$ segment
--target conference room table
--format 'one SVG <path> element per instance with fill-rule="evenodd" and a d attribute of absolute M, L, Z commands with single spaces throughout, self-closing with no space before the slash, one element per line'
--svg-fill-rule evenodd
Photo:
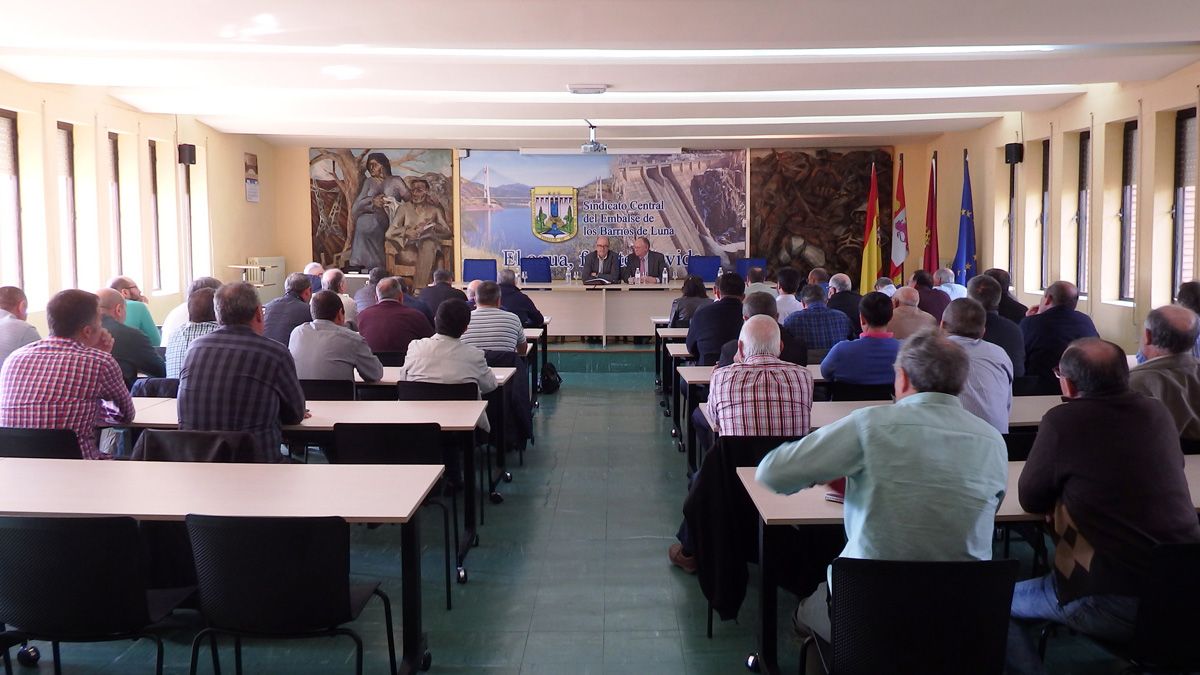
<path fill-rule="evenodd" d="M 653 327 L 646 322 L 646 317 L 668 313 L 672 302 L 680 293 L 683 281 L 672 281 L 665 285 L 654 283 L 640 285 L 622 284 L 587 284 L 565 281 L 528 282 L 521 285 L 521 289 L 542 312 L 556 317 L 556 335 L 569 336 L 601 336 L 603 345 L 607 345 L 607 338 L 621 336 L 653 336 Z"/>
<path fill-rule="evenodd" d="M 666 342 L 685 339 L 687 329 L 672 329 L 667 326 L 671 318 L 667 316 L 651 316 L 650 321 L 654 329 L 655 373 L 655 385 L 661 387 L 667 375 L 663 365 L 664 361 L 664 346 Z M 669 338 L 664 335 L 663 330 L 668 331 Z"/>
<path fill-rule="evenodd" d="M 401 661 L 399 673 L 417 673 L 428 654 L 422 619 L 420 558 L 421 546 L 416 512 L 445 469 L 440 465 L 354 465 L 248 464 L 171 462 L 90 461 L 0 458 L 0 515 L 15 516 L 83 517 L 126 516 L 145 521 L 183 521 L 188 514 L 240 517 L 312 517 L 337 515 L 352 523 L 396 523 L 400 525 L 401 619 Z M 146 409 L 174 408 L 158 403 Z"/>
<path fill-rule="evenodd" d="M 780 673 L 777 652 L 778 641 L 777 606 L 778 577 L 770 562 L 778 528 L 784 526 L 839 525 L 843 523 L 843 504 L 825 500 L 826 486 L 818 485 L 787 495 L 777 494 L 755 479 L 756 467 L 739 467 L 737 471 L 738 478 L 746 490 L 759 515 L 759 557 L 760 589 L 758 651 L 747 659 L 747 665 L 756 664 L 759 672 L 771 674 Z M 1041 522 L 1045 516 L 1024 512 L 1018 499 L 1018 482 L 1025 465 L 1024 461 L 1009 462 L 1006 494 L 996 514 L 996 523 Z M 1200 465 L 1200 455 L 1187 455 L 1185 459 L 1185 473 L 1194 504 L 1200 510 Z"/>
<path fill-rule="evenodd" d="M 460 583 L 466 581 L 464 563 L 470 548 L 477 544 L 477 522 L 476 503 L 481 501 L 475 478 L 474 433 L 481 415 L 486 411 L 487 402 L 482 400 L 460 400 L 456 401 L 308 401 L 309 416 L 297 424 L 282 426 L 284 435 L 298 434 L 304 437 L 328 438 L 337 423 L 437 423 L 443 433 L 453 434 L 463 455 L 464 530 L 457 545 L 457 566 Z M 120 426 L 155 429 L 173 429 L 179 426 L 177 399 L 154 399 L 134 398 L 138 412 L 133 422 Z M 288 464 L 272 464 L 264 466 L 288 466 Z"/>

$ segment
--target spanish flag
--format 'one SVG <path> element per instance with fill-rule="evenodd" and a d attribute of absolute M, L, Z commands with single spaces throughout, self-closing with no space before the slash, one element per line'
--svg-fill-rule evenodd
<path fill-rule="evenodd" d="M 881 249 L 879 243 L 879 232 L 878 189 L 875 164 L 872 162 L 868 200 L 866 213 L 860 281 L 861 293 L 865 294 L 874 290 L 874 285 L 878 277 L 881 265 Z"/>

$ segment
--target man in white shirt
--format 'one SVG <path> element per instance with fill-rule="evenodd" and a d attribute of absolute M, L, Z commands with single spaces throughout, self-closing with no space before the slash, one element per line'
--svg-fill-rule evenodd
<path fill-rule="evenodd" d="M 379 381 L 383 374 L 383 366 L 371 350 L 363 336 L 345 327 L 345 310 L 341 299 L 335 292 L 324 290 L 312 295 L 310 305 L 313 321 L 300 324 L 290 332 L 288 348 L 294 358 L 298 379 L 353 380 L 355 368 L 365 382 Z"/>
<path fill-rule="evenodd" d="M 775 298 L 778 294 L 776 288 L 770 284 L 766 282 L 766 275 L 763 267 L 753 267 L 748 270 L 746 278 L 747 283 L 745 296 L 755 292 L 765 292 Z"/>
<path fill-rule="evenodd" d="M 222 282 L 215 278 L 206 276 L 195 279 L 190 285 L 187 293 L 182 302 L 170 311 L 165 318 L 161 330 L 161 346 L 168 346 L 171 335 L 189 322 L 189 307 L 188 298 L 199 289 L 208 288 L 214 291 L 221 287 Z"/>
<path fill-rule="evenodd" d="M 321 278 L 321 285 L 323 289 L 336 293 L 342 301 L 345 314 L 345 322 L 352 329 L 356 326 L 357 310 L 357 305 L 353 297 L 345 292 L 345 275 L 340 269 L 330 268 L 325 271 Z"/>
<path fill-rule="evenodd" d="M 477 383 L 481 395 L 495 390 L 498 385 L 494 374 L 486 362 L 483 351 L 460 340 L 475 316 L 466 302 L 458 299 L 447 299 L 440 304 L 435 316 L 435 333 L 432 337 L 415 340 L 410 343 L 398 380 L 403 381 L 430 382 L 448 384 L 472 382 Z M 486 431 L 491 430 L 485 412 L 480 421 L 480 428 Z"/>
<path fill-rule="evenodd" d="M 461 338 L 463 342 L 482 350 L 511 351 L 524 355 L 526 340 L 523 327 L 517 315 L 500 308 L 501 294 L 499 285 L 490 281 L 484 281 L 478 288 L 476 295 L 476 308 L 472 313 L 470 324 Z"/>
<path fill-rule="evenodd" d="M 12 286 L 0 287 L 0 367 L 11 352 L 20 347 L 41 339 L 38 331 L 26 321 L 27 317 L 28 303 L 26 296 L 22 289 Z"/>
<path fill-rule="evenodd" d="M 882 293 L 889 297 L 893 297 L 897 290 L 892 279 L 887 277 L 881 277 L 875 281 L 874 290 Z"/>
<path fill-rule="evenodd" d="M 963 408 L 989 423 L 1001 433 L 1007 433 L 1012 400 L 1013 366 L 1010 357 L 1001 347 L 982 339 L 986 328 L 987 312 L 979 302 L 969 298 L 962 298 L 951 302 L 943 314 L 941 325 L 949 340 L 963 348 L 969 358 L 969 370 L 965 384 L 959 395 Z"/>
<path fill-rule="evenodd" d="M 936 289 L 946 293 L 953 300 L 967 297 L 967 288 L 963 285 L 955 282 L 955 275 L 953 271 L 947 268 L 940 268 L 934 274 L 934 281 Z"/>
<path fill-rule="evenodd" d="M 803 307 L 796 294 L 800 287 L 800 275 L 798 271 L 790 267 L 781 269 L 777 272 L 778 294 L 776 301 L 778 316 L 778 322 L 782 325 L 788 316 L 793 312 L 800 311 Z"/>

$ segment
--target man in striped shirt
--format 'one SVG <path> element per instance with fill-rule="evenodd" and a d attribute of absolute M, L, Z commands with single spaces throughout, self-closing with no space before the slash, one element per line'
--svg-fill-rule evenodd
<path fill-rule="evenodd" d="M 494 282 L 487 281 L 480 284 L 476 294 L 476 309 L 472 312 L 469 326 L 460 341 L 484 351 L 509 351 L 524 355 L 526 340 L 522 324 L 516 314 L 500 309 L 501 292 L 499 286 Z"/>
<path fill-rule="evenodd" d="M 0 426 L 42 429 L 69 429 L 75 432 L 83 457 L 89 459 L 109 459 L 98 448 L 96 427 L 104 422 L 127 423 L 134 419 L 135 409 L 117 362 L 111 355 L 114 339 L 101 325 L 98 297 L 92 293 L 71 289 L 56 294 L 46 306 L 50 337 L 21 347 L 6 359 L 0 373 Z"/>

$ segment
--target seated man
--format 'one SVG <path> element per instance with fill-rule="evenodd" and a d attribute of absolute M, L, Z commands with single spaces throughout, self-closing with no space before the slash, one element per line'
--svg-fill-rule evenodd
<path fill-rule="evenodd" d="M 1151 311 L 1145 320 L 1141 351 L 1147 360 L 1130 371 L 1130 389 L 1162 401 L 1170 413 L 1181 438 L 1200 441 L 1200 364 L 1192 353 L 1200 327 L 1197 317 L 1191 310 L 1175 305 L 1168 305 Z"/>
<path fill-rule="evenodd" d="M 800 273 L 793 268 L 787 267 L 781 269 L 777 272 L 778 292 L 776 299 L 778 318 L 781 326 L 792 313 L 801 310 L 802 306 L 796 295 L 800 288 Z"/>
<path fill-rule="evenodd" d="M 361 312 L 368 307 L 372 306 L 378 302 L 376 287 L 379 282 L 390 275 L 387 269 L 383 267 L 374 267 L 368 273 L 368 282 L 356 292 L 354 296 L 357 312 Z"/>
<path fill-rule="evenodd" d="M 13 351 L 20 347 L 41 339 L 37 329 L 27 322 L 28 301 L 22 289 L 14 286 L 0 287 L 0 367 Z"/>
<path fill-rule="evenodd" d="M 169 344 L 172 334 L 189 321 L 190 312 L 189 307 L 189 300 L 192 294 L 201 289 L 206 288 L 214 291 L 222 285 L 220 281 L 213 277 L 206 276 L 195 279 L 189 286 L 188 291 L 182 302 L 169 312 L 163 322 L 161 332 L 161 346 L 165 347 Z M 210 301 L 213 294 L 209 294 Z"/>
<path fill-rule="evenodd" d="M 483 283 L 483 280 L 475 279 L 468 283 L 465 291 L 466 299 L 469 307 L 474 310 L 476 306 L 476 297 L 479 286 Z"/>
<path fill-rule="evenodd" d="M 585 283 L 591 282 L 595 283 L 604 282 L 611 284 L 618 283 L 621 279 L 622 273 L 619 255 L 611 251 L 609 237 L 601 235 L 596 238 L 593 251 L 587 253 L 582 260 L 580 278 Z"/>
<path fill-rule="evenodd" d="M 498 283 L 501 293 L 501 308 L 517 315 L 524 327 L 536 328 L 545 326 L 544 318 L 531 299 L 517 287 L 515 271 L 506 268 L 499 271 L 498 275 Z"/>
<path fill-rule="evenodd" d="M 1151 549 L 1158 544 L 1200 541 L 1200 528 L 1190 494 L 1176 428 L 1167 409 L 1160 402 L 1131 391 L 1126 356 L 1118 345 L 1092 337 L 1071 342 L 1057 367 L 1061 392 L 1069 401 L 1046 412 L 1018 483 L 1020 505 L 1028 513 L 1047 514 L 1057 541 L 1053 571 L 1040 578 L 1017 582 L 1012 601 L 1013 618 L 1036 621 L 1051 620 L 1104 640 L 1123 642 L 1131 640 L 1138 609 L 1137 597 L 1149 570 Z M 1009 672 L 1044 672 L 1028 637 L 1015 626 L 1010 629 Z"/>
<path fill-rule="evenodd" d="M 980 303 L 987 312 L 985 329 L 983 340 L 998 346 L 1005 351 L 1012 363 L 1013 377 L 1024 377 L 1024 342 L 1020 327 L 1000 314 L 998 310 L 1003 290 L 995 279 L 986 275 L 977 275 L 971 279 L 967 286 L 968 290 L 968 297 Z"/>
<path fill-rule="evenodd" d="M 806 280 L 806 285 L 814 285 L 819 286 L 822 292 L 822 297 L 828 297 L 830 274 L 825 268 L 819 267 L 815 267 L 808 274 Z"/>
<path fill-rule="evenodd" d="M 857 313 L 862 329 L 861 338 L 857 340 L 845 340 L 834 345 L 821 363 L 822 376 L 828 380 L 864 385 L 890 385 L 895 379 L 894 365 L 901 343 L 886 329 L 892 317 L 892 301 L 882 293 L 872 292 L 863 297 Z"/>
<path fill-rule="evenodd" d="M 1176 294 L 1176 305 L 1186 308 L 1195 314 L 1200 315 L 1200 282 L 1195 281 L 1181 283 Z M 1200 359 L 1200 336 L 1192 348 L 1192 356 Z M 1148 357 L 1139 349 L 1136 355 L 1137 364 L 1145 363 Z"/>
<path fill-rule="evenodd" d="M 798 437 L 808 433 L 813 392 L 812 376 L 805 367 L 782 361 L 778 358 L 782 346 L 781 333 L 777 322 L 769 315 L 756 315 L 747 319 L 741 329 L 738 340 L 738 361 L 713 372 L 707 406 L 713 421 L 713 430 L 724 436 L 761 436 Z M 679 533 L 680 543 L 670 545 L 669 556 L 671 562 L 690 573 L 695 573 L 696 564 L 685 527 Z"/>
<path fill-rule="evenodd" d="M 1048 393 L 1057 393 L 1059 385 L 1053 372 L 1068 344 L 1077 339 L 1088 337 L 1099 337 L 1090 316 L 1076 310 L 1078 299 L 1078 291 L 1074 284 L 1064 281 L 1056 281 L 1047 288 L 1039 305 L 1030 308 L 1029 313 L 1020 323 L 1025 349 L 1025 374 L 1029 377 L 1038 377 L 1038 390 Z"/>
<path fill-rule="evenodd" d="M 879 277 L 874 284 L 874 290 L 882 293 L 891 298 L 896 293 L 897 289 L 891 278 L 885 277 Z"/>
<path fill-rule="evenodd" d="M 745 289 L 745 284 L 741 277 L 733 272 L 727 272 L 717 279 L 714 289 L 715 302 L 704 305 L 697 309 L 690 320 L 685 342 L 690 353 L 696 356 L 699 365 L 714 365 L 719 359 L 722 348 L 729 340 L 736 339 L 742 326 L 742 301 Z"/>
<path fill-rule="evenodd" d="M 954 272 L 948 268 L 940 268 L 934 274 L 935 289 L 945 293 L 953 300 L 966 297 L 967 293 L 967 287 L 956 282 L 956 276 Z"/>
<path fill-rule="evenodd" d="M 778 320 L 776 298 L 764 293 L 749 293 L 744 299 L 742 305 L 742 316 L 743 320 L 760 315 L 765 315 Z M 807 365 L 807 345 L 800 340 L 781 330 L 781 338 L 783 346 L 779 358 L 784 361 L 803 366 Z M 726 343 L 721 349 L 720 356 L 716 366 L 723 367 L 735 362 L 738 349 L 738 339 L 735 338 Z"/>
<path fill-rule="evenodd" d="M 141 331 L 153 345 L 157 346 L 161 344 L 162 338 L 159 330 L 147 306 L 148 300 L 141 292 L 136 282 L 128 276 L 119 276 L 111 279 L 109 287 L 119 292 L 127 304 L 125 324 Z"/>
<path fill-rule="evenodd" d="M 450 271 L 445 269 L 438 269 L 433 272 L 433 283 L 421 290 L 419 298 L 435 313 L 435 325 L 436 323 L 436 313 L 439 306 L 447 299 L 456 299 L 465 302 L 467 298 L 464 292 L 452 286 L 452 276 Z"/>
<path fill-rule="evenodd" d="M 850 321 L 844 313 L 828 308 L 820 285 L 811 283 L 802 289 L 800 296 L 803 309 L 790 315 L 783 325 L 784 330 L 793 336 L 804 341 L 808 348 L 817 350 L 830 349 L 834 344 L 846 340 L 850 332 Z"/>
<path fill-rule="evenodd" d="M 943 314 L 941 327 L 951 341 L 962 347 L 969 359 L 969 373 L 962 391 L 959 395 L 963 408 L 979 417 L 990 424 L 1003 434 L 1008 432 L 1013 388 L 1012 363 L 1003 349 L 982 339 L 986 324 L 986 312 L 981 304 L 969 298 L 963 298 L 952 301 Z"/>
<path fill-rule="evenodd" d="M 496 389 L 498 384 L 493 372 L 486 362 L 483 351 L 460 340 L 472 321 L 473 313 L 464 301 L 451 298 L 441 303 L 435 316 L 436 332 L 432 337 L 415 340 L 411 343 L 398 380 L 403 381 L 454 384 L 473 382 L 478 385 L 480 394 L 486 394 Z M 480 419 L 480 428 L 489 432 L 490 427 L 485 410 Z"/>
<path fill-rule="evenodd" d="M 951 561 L 962 560 L 991 560 L 995 513 L 1005 495 L 1008 473 L 1006 445 L 993 427 L 963 409 L 958 396 L 967 378 L 970 362 L 961 347 L 931 331 L 909 337 L 898 354 L 895 380 L 896 404 L 861 408 L 795 442 L 784 444 L 767 455 L 757 468 L 757 480 L 776 492 L 789 494 L 846 476 L 844 516 L 847 543 L 840 556 L 867 559 Z M 801 601 L 796 622 L 827 641 L 831 638 L 827 594 L 838 592 L 823 582 L 809 598 Z"/>
<path fill-rule="evenodd" d="M 365 339 L 373 352 L 405 352 L 411 341 L 431 336 L 433 332 L 431 325 L 420 311 L 402 304 L 402 287 L 400 279 L 396 277 L 387 277 L 378 282 L 375 289 L 380 302 L 361 311 L 359 315 L 359 332 Z"/>
<path fill-rule="evenodd" d="M 304 274 L 310 278 L 310 287 L 313 293 L 323 289 L 322 283 L 325 270 L 321 264 L 314 261 L 307 264 L 304 269 Z"/>
<path fill-rule="evenodd" d="M 909 286 L 917 291 L 919 296 L 918 307 L 932 316 L 939 321 L 944 310 L 950 301 L 950 297 L 945 293 L 933 288 L 933 276 L 925 270 L 918 270 L 912 274 Z"/>
<path fill-rule="evenodd" d="M 1017 324 L 1021 323 L 1022 319 L 1026 316 L 1028 308 L 1020 302 L 1010 293 L 1011 279 L 1008 271 L 998 268 L 991 268 L 984 271 L 984 275 L 992 278 L 998 283 L 1002 290 L 1002 295 L 998 307 L 999 314 Z"/>
<path fill-rule="evenodd" d="M 523 356 L 527 345 L 523 327 L 516 315 L 500 308 L 500 288 L 495 282 L 485 281 L 479 285 L 476 295 L 476 308 L 472 313 L 469 325 L 461 337 L 462 342 L 483 351 L 512 351 Z"/>
<path fill-rule="evenodd" d="M 214 303 L 215 289 L 203 287 L 191 293 L 188 298 L 189 321 L 172 332 L 166 348 L 166 377 L 178 379 L 190 344 L 197 338 L 217 330 L 220 326 L 216 322 Z"/>
<path fill-rule="evenodd" d="M 896 339 L 903 340 L 916 333 L 932 329 L 937 327 L 938 321 L 933 316 L 919 308 L 920 296 L 916 289 L 909 287 L 902 287 L 897 289 L 891 298 L 893 309 L 893 314 L 888 329 Z"/>
<path fill-rule="evenodd" d="M 857 339 L 862 331 L 859 321 L 859 305 L 863 296 L 853 290 L 853 286 L 849 276 L 841 273 L 831 276 L 829 283 L 829 294 L 826 302 L 828 307 L 841 312 L 848 317 L 850 325 L 850 332 L 848 339 Z"/>
<path fill-rule="evenodd" d="M 766 282 L 766 273 L 762 267 L 752 267 L 747 271 L 745 295 L 758 292 L 763 292 L 775 297 L 777 293 L 776 288 L 770 284 Z"/>
<path fill-rule="evenodd" d="M 340 297 L 331 290 L 322 290 L 312 296 L 310 304 L 314 321 L 297 326 L 291 333 L 288 348 L 294 360 L 298 377 L 303 380 L 353 380 L 356 369 L 364 382 L 376 382 L 382 378 L 383 366 L 361 334 L 345 327 L 345 308 Z"/>
<path fill-rule="evenodd" d="M 400 282 L 402 290 L 402 302 L 405 306 L 418 311 L 424 315 L 431 329 L 434 323 L 434 315 L 432 309 L 425 302 L 414 295 L 414 286 L 412 280 L 406 277 L 396 277 Z"/>
<path fill-rule="evenodd" d="M 303 273 L 292 273 L 285 279 L 285 294 L 270 301 L 264 306 L 264 335 L 286 347 L 292 330 L 297 326 L 312 320 L 309 304 L 312 293 L 311 279 Z"/>
<path fill-rule="evenodd" d="M 298 424 L 306 417 L 305 400 L 296 372 L 295 364 L 286 347 L 263 335 L 265 329 L 264 312 L 253 284 L 242 282 L 224 284 L 215 294 L 214 305 L 219 329 L 194 340 L 188 350 L 180 376 L 177 405 L 180 430 L 245 431 L 253 435 L 257 457 L 265 461 L 284 461 L 280 451 L 282 425 Z M 307 288 L 308 278 L 300 275 Z"/>
<path fill-rule="evenodd" d="M 102 326 L 112 336 L 114 343 L 111 353 L 121 369 L 123 378 L 128 387 L 141 373 L 153 377 L 165 377 L 165 363 L 144 333 L 125 324 L 126 301 L 118 291 L 108 288 L 98 291 L 99 306 Z"/>
<path fill-rule="evenodd" d="M 341 270 L 334 268 L 329 268 L 322 274 L 321 279 L 320 289 L 333 291 L 342 300 L 345 316 L 345 324 L 352 329 L 356 326 L 357 314 L 357 305 L 355 301 L 349 294 L 345 293 L 345 275 Z M 310 312 L 311 310 L 311 298 L 310 300 Z"/>
<path fill-rule="evenodd" d="M 23 346 L 11 354 L 0 370 L 0 426 L 45 429 L 69 429 L 75 432 L 84 459 L 110 459 L 99 451 L 97 427 L 106 421 L 119 424 L 133 422 L 135 409 L 118 364 L 109 353 L 113 346 L 112 336 L 102 327 L 97 296 L 80 290 L 71 289 L 58 292 L 45 308 L 50 337 Z"/>

